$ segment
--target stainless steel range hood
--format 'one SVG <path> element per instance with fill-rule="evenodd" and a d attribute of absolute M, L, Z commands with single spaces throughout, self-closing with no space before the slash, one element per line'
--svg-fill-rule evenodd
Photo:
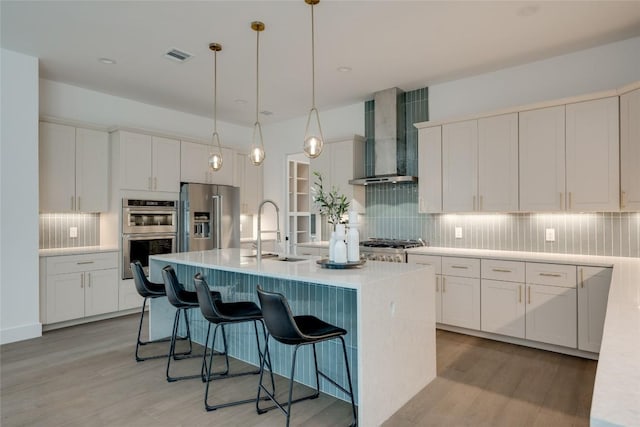
<path fill-rule="evenodd" d="M 386 183 L 396 183 L 417 182 L 417 177 L 406 175 L 406 156 L 405 117 L 404 92 L 398 88 L 391 88 L 374 94 L 375 109 L 374 114 L 374 128 L 375 136 L 374 143 L 375 175 L 352 180 L 348 183 L 355 185 L 364 185 Z"/>

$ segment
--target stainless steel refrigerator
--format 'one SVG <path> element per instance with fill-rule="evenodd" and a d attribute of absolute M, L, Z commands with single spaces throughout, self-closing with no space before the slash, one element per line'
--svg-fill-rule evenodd
<path fill-rule="evenodd" d="M 181 184 L 178 243 L 180 252 L 240 247 L 240 201 L 239 188 L 230 186 L 188 183 Z"/>

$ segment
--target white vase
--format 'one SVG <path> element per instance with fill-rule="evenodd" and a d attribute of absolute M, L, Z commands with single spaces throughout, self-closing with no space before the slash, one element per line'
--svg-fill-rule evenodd
<path fill-rule="evenodd" d="M 356 224 L 351 225 L 350 225 L 347 237 L 347 262 L 356 262 L 360 260 L 359 245 L 359 233 Z"/>
<path fill-rule="evenodd" d="M 330 238 L 329 245 L 329 261 L 333 262 L 335 259 L 334 252 L 336 240 L 336 233 L 337 232 L 333 231 Z"/>
<path fill-rule="evenodd" d="M 335 237 L 334 252 L 334 263 L 347 263 L 347 248 L 345 242 L 345 228 L 344 224 L 338 224 L 336 227 Z"/>

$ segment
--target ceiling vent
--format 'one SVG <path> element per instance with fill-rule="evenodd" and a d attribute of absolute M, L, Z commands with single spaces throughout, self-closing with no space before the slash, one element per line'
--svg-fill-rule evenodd
<path fill-rule="evenodd" d="M 183 63 L 190 59 L 193 55 L 189 53 L 173 48 L 172 49 L 165 53 L 164 57 L 175 61 Z"/>

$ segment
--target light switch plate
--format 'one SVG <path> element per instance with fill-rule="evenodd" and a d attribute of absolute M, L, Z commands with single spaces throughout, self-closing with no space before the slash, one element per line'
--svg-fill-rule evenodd
<path fill-rule="evenodd" d="M 455 238 L 458 239 L 462 239 L 463 235 L 462 231 L 462 227 L 455 227 Z"/>
<path fill-rule="evenodd" d="M 76 227 L 70 227 L 69 230 L 69 237 L 72 238 L 77 238 L 78 236 L 78 228 Z"/>
<path fill-rule="evenodd" d="M 553 228 L 546 228 L 545 231 L 545 241 L 548 242 L 554 242 L 555 240 L 555 229 Z"/>

